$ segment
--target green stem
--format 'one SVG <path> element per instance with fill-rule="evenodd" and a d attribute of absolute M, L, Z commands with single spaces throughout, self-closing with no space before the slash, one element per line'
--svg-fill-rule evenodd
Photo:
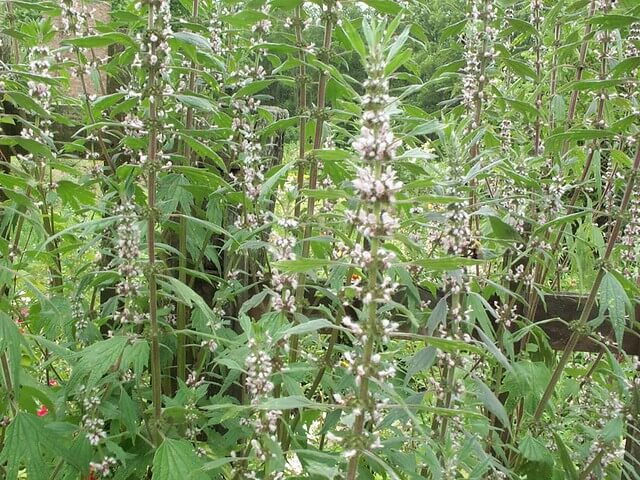
<path fill-rule="evenodd" d="M 377 288 L 379 268 L 378 255 L 380 244 L 379 238 L 374 234 L 370 239 L 370 251 L 372 260 L 368 268 L 367 276 L 368 284 L 368 290 L 373 296 L 368 306 L 368 317 L 366 327 L 367 336 L 362 363 L 365 372 L 360 381 L 359 393 L 358 395 L 360 412 L 356 417 L 353 429 L 355 438 L 361 438 L 364 428 L 365 416 L 369 408 L 369 378 L 371 367 L 371 359 L 376 347 L 376 338 L 377 306 L 375 297 Z M 355 454 L 349 459 L 347 476 L 347 480 L 356 480 L 358 462 L 361 452 L 357 447 Z M 379 219 L 381 214 L 381 206 L 379 202 L 374 205 L 374 214 L 375 218 Z M 379 178 L 382 170 L 382 164 L 378 161 L 375 166 L 376 173 L 376 177 Z"/>
<path fill-rule="evenodd" d="M 295 219 L 299 220 L 302 202 L 301 192 L 304 187 L 305 168 L 304 161 L 306 150 L 306 133 L 307 119 L 306 114 L 307 104 L 306 81 L 306 58 L 304 47 L 304 40 L 302 32 L 302 6 L 297 6 L 295 12 L 295 30 L 296 40 L 299 50 L 298 56 L 300 61 L 299 71 L 298 96 L 298 112 L 300 116 L 299 124 L 298 155 L 299 164 L 298 168 L 297 177 L 298 198 L 295 203 L 294 212 Z"/>
<path fill-rule="evenodd" d="M 157 295 L 155 238 L 156 214 L 156 183 L 158 155 L 157 102 L 155 88 L 157 72 L 156 67 L 152 65 L 149 69 L 148 87 L 149 91 L 149 136 L 147 194 L 148 198 L 147 243 L 148 251 L 149 315 L 151 333 L 151 377 L 154 424 L 152 429 L 155 445 L 160 443 L 159 427 L 161 416 L 161 401 L 162 403 L 159 334 L 157 314 Z M 148 29 L 153 31 L 155 24 L 156 7 L 154 3 L 149 3 Z M 156 54 L 155 42 L 151 42 L 150 56 Z"/>
<path fill-rule="evenodd" d="M 328 72 L 322 71 L 320 75 L 318 86 L 317 103 L 318 114 L 316 124 L 313 147 L 315 149 L 319 149 L 322 142 L 322 134 L 324 122 L 324 111 L 326 100 L 326 90 L 329 77 Z M 310 250 L 310 243 L 309 239 L 312 234 L 312 222 L 315 211 L 315 197 L 310 196 L 307 203 L 306 223 L 302 237 L 302 251 L 301 258 L 307 258 Z M 332 41 L 333 24 L 332 17 L 331 2 L 327 2 L 328 10 L 326 13 L 326 20 L 324 32 L 323 48 L 327 55 L 331 47 Z M 316 189 L 318 176 L 318 163 L 316 159 L 312 159 L 310 170 L 309 185 L 310 190 Z M 290 363 L 296 363 L 298 356 L 298 347 L 299 339 L 297 335 L 293 335 L 290 340 Z M 305 284 L 305 275 L 301 274 L 298 281 L 298 287 L 296 291 L 296 302 L 299 303 L 304 298 Z"/>
<path fill-rule="evenodd" d="M 178 247 L 179 251 L 178 270 L 178 280 L 183 284 L 187 285 L 187 257 L 188 253 L 187 248 L 187 221 L 186 214 L 190 212 L 185 212 L 185 215 L 180 215 Z M 176 348 L 177 378 L 184 382 L 186 378 L 186 337 L 184 333 L 177 333 L 177 341 Z M 186 305 L 182 302 L 177 302 L 176 328 L 181 332 L 186 329 L 188 313 Z M 193 128 L 194 120 L 194 112 L 193 107 L 189 106 L 186 113 L 185 128 L 188 131 Z M 189 74 L 188 86 L 189 91 L 193 91 L 195 87 L 195 63 L 192 61 L 192 68 Z M 191 149 L 189 145 L 185 143 L 184 148 L 184 166 L 190 166 L 191 162 Z M 192 6 L 194 19 L 198 16 L 199 8 L 199 0 L 193 0 Z"/>

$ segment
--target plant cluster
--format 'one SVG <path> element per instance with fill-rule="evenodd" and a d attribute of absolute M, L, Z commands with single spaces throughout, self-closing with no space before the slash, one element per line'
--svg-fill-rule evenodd
<path fill-rule="evenodd" d="M 114 479 L 431 479 L 640 479 L 640 319 L 636 318 L 640 301 L 640 7 L 635 0 L 405 0 L 265 0 L 120 0 L 112 2 L 4 0 L 0 50 L 0 477 L 13 480 Z"/>

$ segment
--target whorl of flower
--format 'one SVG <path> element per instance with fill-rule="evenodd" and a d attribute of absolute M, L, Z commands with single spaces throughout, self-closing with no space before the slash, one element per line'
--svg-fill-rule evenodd
<path fill-rule="evenodd" d="M 440 241 L 444 249 L 450 254 L 460 256 L 469 255 L 473 240 L 473 235 L 469 225 L 470 216 L 468 213 L 468 202 L 459 202 L 451 205 L 446 214 L 447 224 L 440 238 Z"/>
<path fill-rule="evenodd" d="M 139 274 L 139 268 L 138 261 L 140 254 L 139 243 L 140 245 L 140 230 L 137 223 L 137 217 L 135 213 L 135 207 L 131 204 L 127 203 L 122 205 L 117 208 L 116 213 L 122 217 L 117 226 L 117 251 L 118 271 L 123 278 L 117 289 L 119 294 L 123 295 L 136 294 L 138 289 L 131 283 Z"/>
<path fill-rule="evenodd" d="M 511 120 L 507 119 L 503 119 L 501 125 L 500 138 L 502 142 L 502 151 L 509 151 L 512 145 L 512 124 Z"/>
<path fill-rule="evenodd" d="M 88 20 L 92 13 L 88 11 L 86 7 L 78 0 L 64 0 L 60 2 L 61 14 L 60 20 L 63 34 L 80 35 L 85 35 L 90 34 Z"/>
<path fill-rule="evenodd" d="M 261 189 L 264 181 L 267 164 L 264 160 L 263 146 L 258 136 L 255 132 L 249 116 L 256 114 L 260 105 L 260 101 L 250 97 L 245 100 L 235 100 L 231 106 L 235 115 L 232 121 L 232 129 L 234 133 L 230 139 L 237 141 L 233 148 L 238 155 L 241 165 L 239 175 L 232 175 L 233 179 L 237 181 L 239 186 L 252 201 L 256 201 L 260 195 Z M 242 223 L 237 223 L 238 228 L 247 227 Z M 244 222 L 239 217 L 238 222 Z"/>
<path fill-rule="evenodd" d="M 134 301 L 139 293 L 141 285 L 140 252 L 140 231 L 137 221 L 138 220 L 134 204 L 124 203 L 116 208 L 115 213 L 121 216 L 116 229 L 116 236 L 117 240 L 115 256 L 113 261 L 121 278 L 116 287 L 116 292 L 123 297 L 124 305 L 114 315 L 114 319 L 120 323 L 142 323 L 146 318 L 146 314 L 139 313 Z"/>
<path fill-rule="evenodd" d="M 640 22 L 636 22 L 631 25 L 628 36 L 626 40 L 626 44 L 625 55 L 628 58 L 640 56 Z"/>
<path fill-rule="evenodd" d="M 356 179 L 352 182 L 361 199 L 368 202 L 372 202 L 395 203 L 395 195 L 402 187 L 402 182 L 397 181 L 395 172 L 390 165 L 381 175 L 377 176 L 375 171 L 370 167 L 358 168 Z"/>
<path fill-rule="evenodd" d="M 78 298 L 73 298 L 71 305 L 71 311 L 72 317 L 75 322 L 76 334 L 76 338 L 81 339 L 84 332 L 89 324 L 88 316 L 85 312 L 80 299 Z"/>
<path fill-rule="evenodd" d="M 109 477 L 112 473 L 112 469 L 117 465 L 117 460 L 113 457 L 104 457 L 102 461 L 98 462 L 90 462 L 90 471 L 99 475 L 103 478 Z"/>
<path fill-rule="evenodd" d="M 463 75 L 463 81 L 462 100 L 468 112 L 476 112 L 477 103 L 486 100 L 486 94 L 483 87 L 487 84 L 486 67 L 496 58 L 497 54 L 494 46 L 498 32 L 492 25 L 498 16 L 492 0 L 483 1 L 477 0 L 472 0 L 467 29 L 464 38 L 465 48 L 464 52 L 465 66 L 462 71 Z M 478 128 L 474 121 L 471 128 Z M 482 9 L 480 3 L 484 4 Z"/>
<path fill-rule="evenodd" d="M 360 135 L 353 143 L 353 147 L 360 155 L 363 160 L 370 161 L 388 161 L 393 159 L 398 145 L 390 126 L 390 119 L 387 108 L 391 100 L 389 93 L 389 84 L 384 75 L 385 62 L 375 59 L 368 64 L 369 79 L 364 82 L 365 92 L 361 100 L 363 110 L 362 123 Z"/>
<path fill-rule="evenodd" d="M 157 4 L 153 28 L 148 29 L 142 34 L 137 34 L 137 39 L 140 43 L 139 52 L 137 52 L 132 63 L 134 67 L 144 67 L 148 70 L 157 70 L 162 78 L 168 75 L 171 71 L 170 65 L 171 61 L 171 49 L 168 41 L 173 35 L 173 31 L 171 25 L 171 12 L 169 0 L 160 0 Z"/>
<path fill-rule="evenodd" d="M 247 390 L 250 395 L 252 404 L 256 404 L 263 398 L 269 395 L 273 391 L 274 387 L 271 377 L 273 370 L 272 359 L 266 351 L 259 349 L 255 340 L 250 339 L 249 344 L 250 352 L 245 361 L 245 365 L 247 372 L 245 382 Z"/>

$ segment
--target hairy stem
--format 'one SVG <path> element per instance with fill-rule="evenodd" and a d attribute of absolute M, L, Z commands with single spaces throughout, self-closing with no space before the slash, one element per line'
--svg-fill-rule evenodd
<path fill-rule="evenodd" d="M 180 215 L 178 247 L 179 251 L 178 270 L 178 279 L 183 284 L 187 284 L 187 224 L 186 211 L 184 215 Z M 177 333 L 176 353 L 177 371 L 177 378 L 183 381 L 186 379 L 186 335 L 183 333 Z M 176 325 L 178 331 L 182 332 L 186 329 L 188 313 L 186 305 L 182 302 L 177 302 Z M 194 122 L 194 112 L 193 107 L 189 106 L 186 112 L 185 129 L 188 131 L 193 128 Z M 192 68 L 189 74 L 188 85 L 188 89 L 192 92 L 195 87 L 195 65 L 192 61 Z M 185 143 L 184 148 L 184 166 L 191 166 L 191 147 Z M 198 16 L 199 10 L 199 0 L 193 0 L 192 6 L 194 19 Z"/>
<path fill-rule="evenodd" d="M 154 424 L 152 430 L 155 444 L 160 442 L 159 427 L 161 415 L 161 379 L 159 333 L 157 314 L 157 297 L 155 227 L 157 219 L 156 202 L 156 184 L 158 155 L 158 128 L 157 101 L 155 89 L 156 85 L 157 69 L 153 65 L 149 69 L 148 85 L 149 91 L 149 137 L 147 185 L 148 205 L 147 234 L 148 262 L 149 312 L 149 317 L 151 332 L 151 377 Z M 156 5 L 150 2 L 148 17 L 148 29 L 153 30 L 155 26 Z M 156 55 L 156 42 L 151 42 L 150 55 Z"/>

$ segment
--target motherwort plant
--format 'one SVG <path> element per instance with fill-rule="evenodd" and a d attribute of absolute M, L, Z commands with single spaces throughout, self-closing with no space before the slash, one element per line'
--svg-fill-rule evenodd
<path fill-rule="evenodd" d="M 346 212 L 347 220 L 354 225 L 365 240 L 362 247 L 357 245 L 351 253 L 352 262 L 362 271 L 365 277 L 361 285 L 357 285 L 363 304 L 363 309 L 357 320 L 346 316 L 342 321 L 355 337 L 353 350 L 344 354 L 348 370 L 355 376 L 356 393 L 355 398 L 338 398 L 339 402 L 347 403 L 354 409 L 355 417 L 352 433 L 345 438 L 345 455 L 348 459 L 348 480 L 356 479 L 359 456 L 381 446 L 374 424 L 380 421 L 385 401 L 376 394 L 375 385 L 384 383 L 394 376 L 396 368 L 384 361 L 379 349 L 396 326 L 383 319 L 378 308 L 380 304 L 389 302 L 398 284 L 387 273 L 394 256 L 382 247 L 384 240 L 392 236 L 399 226 L 399 222 L 394 213 L 395 195 L 402 187 L 391 164 L 399 144 L 392 131 L 390 115 L 392 100 L 389 94 L 389 79 L 386 73 L 388 51 L 384 43 L 384 29 L 374 23 L 369 33 L 369 55 L 366 61 L 368 79 L 364 82 L 365 92 L 361 99 L 363 109 L 361 132 L 352 145 L 358 153 L 362 164 L 357 170 L 353 185 L 359 199 L 358 210 Z"/>

